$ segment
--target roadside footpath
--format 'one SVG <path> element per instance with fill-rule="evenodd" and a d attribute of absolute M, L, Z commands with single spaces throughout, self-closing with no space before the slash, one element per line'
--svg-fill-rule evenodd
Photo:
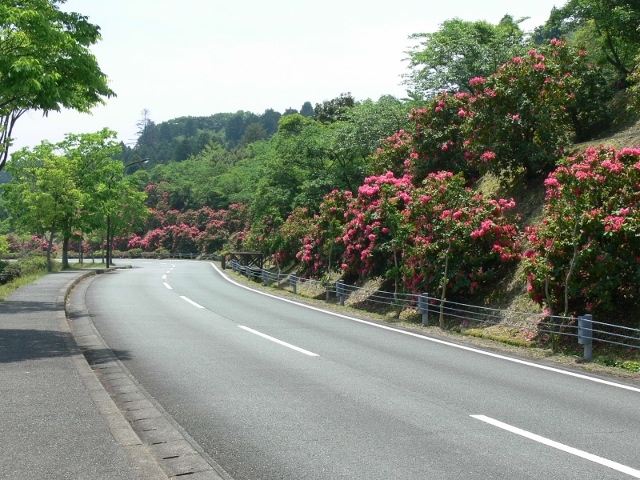
<path fill-rule="evenodd" d="M 32 284 L 15 291 L 0 307 L 0 424 L 2 428 L 0 439 L 0 478 L 15 479 L 88 479 L 95 480 L 164 479 L 168 478 L 136 435 L 100 383 L 80 352 L 65 317 L 65 299 L 67 291 L 87 272 L 77 271 L 65 271 L 44 276 Z"/>

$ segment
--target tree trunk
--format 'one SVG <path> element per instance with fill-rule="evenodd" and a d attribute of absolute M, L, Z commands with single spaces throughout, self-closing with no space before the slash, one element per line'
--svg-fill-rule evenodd
<path fill-rule="evenodd" d="M 111 264 L 111 220 L 110 216 L 107 216 L 106 247 L 106 267 L 109 267 Z"/>
<path fill-rule="evenodd" d="M 570 279 L 573 273 L 577 259 L 578 255 L 578 228 L 579 218 L 577 215 L 574 222 L 574 228 L 572 240 L 573 240 L 573 254 L 572 258 L 570 262 L 570 267 L 567 274 L 565 278 L 564 299 L 564 316 L 568 316 L 569 306 L 569 287 Z"/>
<path fill-rule="evenodd" d="M 47 269 L 48 273 L 53 271 L 53 267 L 51 257 L 52 245 L 53 247 L 54 234 L 55 233 L 51 232 L 49 238 L 47 248 Z"/>
<path fill-rule="evenodd" d="M 441 329 L 444 329 L 444 303 L 446 300 L 446 292 L 448 280 L 448 264 L 449 256 L 451 248 L 451 238 L 448 242 L 448 247 L 445 256 L 445 266 L 443 282 L 441 301 L 440 308 L 439 325 Z"/>
<path fill-rule="evenodd" d="M 62 268 L 64 269 L 68 269 L 69 267 L 68 253 L 69 245 L 69 237 L 65 235 L 63 239 L 62 252 Z"/>
<path fill-rule="evenodd" d="M 328 259 L 327 276 L 326 295 L 325 300 L 328 301 L 330 300 L 330 291 L 329 284 L 331 281 L 331 267 L 332 257 L 333 243 L 332 241 L 329 250 Z"/>

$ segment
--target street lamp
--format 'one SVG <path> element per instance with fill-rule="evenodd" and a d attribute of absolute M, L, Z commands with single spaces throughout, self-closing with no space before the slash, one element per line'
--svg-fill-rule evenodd
<path fill-rule="evenodd" d="M 138 160 L 124 165 L 125 173 L 126 176 L 126 169 L 132 166 L 140 164 L 144 164 L 148 163 L 150 159 L 148 158 L 143 158 L 145 159 Z"/>

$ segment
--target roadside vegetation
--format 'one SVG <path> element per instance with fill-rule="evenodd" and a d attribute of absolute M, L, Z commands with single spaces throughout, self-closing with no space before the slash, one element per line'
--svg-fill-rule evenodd
<path fill-rule="evenodd" d="M 50 259 L 55 248 L 61 250 L 62 268 L 69 268 L 68 254 L 105 252 L 107 266 L 113 256 L 161 256 L 167 252 L 202 254 L 250 251 L 263 253 L 269 268 L 327 282 L 340 278 L 351 284 L 375 283 L 393 292 L 428 293 L 435 299 L 574 318 L 587 312 L 616 325 L 640 329 L 640 35 L 640 7 L 633 1 L 572 0 L 550 12 L 549 21 L 528 33 L 521 29 L 522 20 L 507 15 L 497 24 L 450 19 L 435 32 L 416 33 L 407 52 L 406 98 L 355 99 L 350 93 L 285 111 L 219 113 L 206 117 L 184 117 L 155 124 L 148 109 L 142 112 L 135 147 L 115 143 L 111 130 L 67 137 L 64 142 L 15 151 L 7 169 L 11 177 L 0 200 L 1 233 L 34 236 L 31 241 L 42 242 Z M 505 329 L 447 324 L 447 329 L 513 344 L 550 346 L 545 336 L 518 336 Z M 636 350 L 603 349 L 595 353 L 613 364 L 634 366 L 640 361 Z M 112 93 L 102 87 L 77 108 L 93 105 Z M 571 351 L 572 344 L 555 339 L 552 348 Z M 10 254 L 19 247 L 8 235 Z"/>

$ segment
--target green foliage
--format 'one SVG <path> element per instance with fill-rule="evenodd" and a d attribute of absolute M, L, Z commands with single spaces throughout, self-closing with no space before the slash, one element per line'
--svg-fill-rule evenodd
<path fill-rule="evenodd" d="M 28 110 L 57 111 L 65 107 L 87 113 L 93 106 L 103 103 L 103 98 L 113 96 L 114 92 L 108 86 L 106 75 L 102 72 L 89 48 L 100 39 L 99 27 L 88 22 L 87 18 L 77 13 L 67 13 L 59 10 L 59 0 L 26 0 L 18 3 L 4 2 L 0 6 L 0 122 L 4 127 L 0 133 L 0 144 L 3 150 L 0 156 L 0 170 L 4 167 L 8 156 L 11 134 L 14 124 Z"/>
<path fill-rule="evenodd" d="M 9 252 L 10 248 L 9 242 L 6 235 L 0 235 L 0 258 L 5 258 Z"/>
<path fill-rule="evenodd" d="M 547 23 L 537 31 L 541 34 L 547 36 L 552 32 L 561 32 L 565 34 L 573 34 L 582 38 L 588 37 L 592 43 L 598 47 L 599 53 L 597 60 L 599 64 L 608 64 L 613 68 L 617 76 L 618 85 L 624 85 L 628 74 L 633 70 L 636 55 L 640 52 L 640 32 L 638 28 L 640 21 L 640 4 L 633 0 L 570 0 L 560 9 L 554 9 Z M 586 31 L 588 35 L 579 35 Z"/>
<path fill-rule="evenodd" d="M 640 54 L 636 59 L 636 65 L 634 71 L 629 75 L 628 80 L 631 85 L 629 90 L 629 94 L 630 102 L 628 108 L 633 111 L 634 110 L 640 114 Z"/>
<path fill-rule="evenodd" d="M 524 171 L 529 178 L 551 170 L 571 141 L 573 134 L 571 118 L 567 107 L 575 104 L 575 92 L 578 86 L 576 77 L 572 76 L 565 60 L 568 48 L 564 42 L 555 40 L 539 51 L 532 48 L 524 57 L 515 57 L 500 68 L 498 72 L 485 79 L 480 77 L 470 80 L 476 96 L 470 110 L 461 109 L 458 115 L 468 117 L 467 127 L 468 148 L 471 154 L 471 160 L 482 170 L 505 176 L 519 176 Z"/>
<path fill-rule="evenodd" d="M 14 281 L 22 277 L 33 275 L 48 270 L 47 266 L 48 264 L 46 258 L 41 256 L 33 256 L 31 257 L 23 258 L 13 262 L 6 262 L 0 261 L 0 284 L 6 284 Z"/>
<path fill-rule="evenodd" d="M 524 46 L 525 36 L 519 25 L 520 21 L 516 21 L 507 14 L 496 26 L 484 21 L 469 22 L 456 18 L 445 21 L 435 33 L 419 33 L 411 35 L 411 39 L 421 41 L 418 45 L 408 51 L 410 73 L 406 75 L 404 83 L 412 90 L 427 98 L 444 91 L 455 91 L 472 92 L 469 80 L 475 77 L 487 77 L 496 71 L 499 66 L 514 56 Z"/>
<path fill-rule="evenodd" d="M 73 164 L 66 157 L 56 154 L 57 146 L 45 141 L 31 151 L 25 148 L 15 153 L 8 168 L 13 177 L 11 182 L 5 186 L 9 206 L 12 210 L 18 226 L 26 231 L 38 234 L 49 233 L 49 256 L 54 237 L 60 233 L 70 235 L 72 229 L 76 226 L 77 212 L 81 210 L 87 195 L 74 182 Z M 53 268 L 50 260 L 49 267 Z"/>
<path fill-rule="evenodd" d="M 314 110 L 314 117 L 318 122 L 329 123 L 345 119 L 344 115 L 348 112 L 347 111 L 355 105 L 355 100 L 351 93 L 342 93 L 339 97 L 316 104 Z"/>
<path fill-rule="evenodd" d="M 96 231 L 105 231 L 107 240 L 113 235 L 133 227 L 136 221 L 146 215 L 144 204 L 144 193 L 138 192 L 132 184 L 123 180 L 123 165 L 112 157 L 121 150 L 115 139 L 115 132 L 105 129 L 93 134 L 68 134 L 63 141 L 55 145 L 45 142 L 31 150 L 25 148 L 15 153 L 9 167 L 13 178 L 5 188 L 9 205 L 16 219 L 17 225 L 28 232 L 48 235 L 49 241 L 48 257 L 54 239 L 60 234 L 63 244 L 63 268 L 68 267 L 67 256 L 69 241 L 72 235 L 78 232 L 87 234 Z"/>

